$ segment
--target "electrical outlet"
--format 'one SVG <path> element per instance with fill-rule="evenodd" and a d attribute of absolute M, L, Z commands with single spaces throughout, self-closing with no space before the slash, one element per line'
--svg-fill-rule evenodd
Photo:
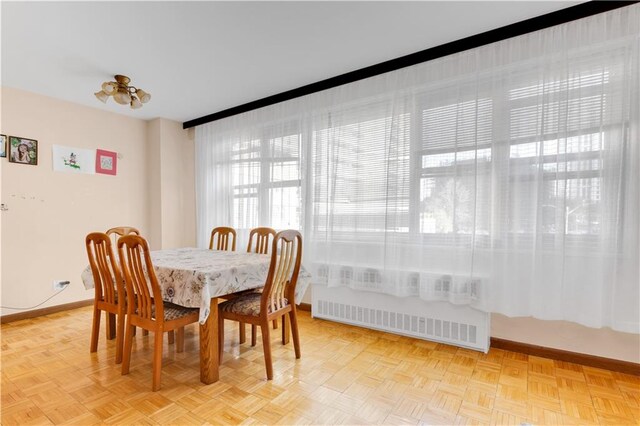
<path fill-rule="evenodd" d="M 53 283 L 53 289 L 56 290 L 61 290 L 63 289 L 71 283 L 67 280 L 54 280 Z"/>

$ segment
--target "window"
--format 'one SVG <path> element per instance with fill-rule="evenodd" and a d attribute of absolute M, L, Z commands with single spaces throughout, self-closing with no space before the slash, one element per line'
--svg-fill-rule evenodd
<path fill-rule="evenodd" d="M 259 191 L 261 180 L 261 140 L 252 140 L 250 141 L 234 143 L 231 154 L 232 183 L 233 189 L 233 226 L 237 228 L 249 228 L 257 226 L 259 222 L 258 212 L 259 202 Z"/>
<path fill-rule="evenodd" d="M 566 234 L 579 235 L 589 234 L 596 235 L 600 233 L 601 169 L 602 161 L 600 157 L 602 152 L 601 134 L 588 134 L 560 140 L 555 139 L 542 142 L 533 142 L 511 145 L 510 150 L 511 176 L 510 217 L 515 218 L 511 222 L 511 233 L 533 233 L 536 224 L 523 219 L 525 217 L 534 218 L 529 212 L 535 208 L 536 199 L 517 196 L 516 192 L 528 194 L 536 193 L 539 179 L 543 179 L 541 214 L 543 233 L 555 234 L 562 231 Z"/>
<path fill-rule="evenodd" d="M 268 169 L 269 176 L 264 189 L 268 192 L 268 216 L 265 222 L 276 229 L 300 229 L 301 207 L 301 166 L 300 161 L 301 141 L 299 133 L 269 139 L 269 155 L 265 165 Z"/>
<path fill-rule="evenodd" d="M 509 231 L 514 234 L 532 234 L 540 223 L 542 234 L 584 235 L 599 235 L 602 214 L 601 195 L 604 141 L 609 127 L 623 123 L 608 123 L 606 118 L 612 114 L 611 102 L 605 94 L 604 85 L 611 84 L 610 70 L 605 69 L 597 72 L 589 71 L 570 78 L 541 83 L 511 90 L 508 95 L 510 112 L 509 137 L 510 141 L 509 160 Z M 540 103 L 540 97 L 546 99 L 545 103 Z M 531 215 L 531 210 L 539 212 Z"/>
<path fill-rule="evenodd" d="M 488 208 L 491 198 L 492 122 L 493 100 L 488 98 L 481 98 L 476 100 L 459 102 L 441 106 L 428 107 L 422 110 L 421 117 L 420 162 L 419 227 L 420 233 L 435 235 L 469 235 L 476 233 L 487 235 L 489 231 L 489 221 Z"/>
<path fill-rule="evenodd" d="M 433 92 L 422 93 L 409 111 L 390 113 L 380 104 L 365 105 L 342 111 L 333 111 L 327 124 L 318 129 L 308 130 L 309 156 L 306 177 L 302 170 L 302 132 L 296 128 L 277 132 L 270 128 L 264 131 L 262 137 L 235 143 L 232 151 L 234 198 L 234 226 L 245 229 L 266 223 L 278 229 L 290 228 L 299 229 L 303 224 L 302 185 L 308 178 L 310 230 L 319 235 L 330 231 L 334 237 L 361 240 L 391 233 L 411 241 L 437 245 L 494 244 L 497 240 L 540 233 L 552 235 L 595 236 L 601 232 L 603 155 L 608 128 L 621 125 L 605 120 L 611 113 L 603 85 L 612 84 L 611 70 L 605 69 L 567 78 L 538 82 L 539 75 L 514 75 L 512 83 L 500 91 L 488 86 L 483 97 L 475 91 L 476 99 L 442 100 L 456 93 L 453 89 L 440 88 Z"/>
<path fill-rule="evenodd" d="M 300 179 L 300 134 L 288 134 L 284 136 L 270 137 L 266 133 L 264 138 L 233 143 L 232 154 L 233 216 L 233 226 L 239 229 L 248 229 L 262 225 L 266 225 L 279 229 L 296 229 L 300 228 L 301 204 Z"/>

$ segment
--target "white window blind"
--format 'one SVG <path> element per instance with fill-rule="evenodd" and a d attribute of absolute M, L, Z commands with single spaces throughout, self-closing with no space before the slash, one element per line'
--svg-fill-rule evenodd
<path fill-rule="evenodd" d="M 329 229 L 345 238 L 370 238 L 383 231 L 400 232 L 409 232 L 410 140 L 410 114 L 403 114 L 393 117 L 367 118 L 363 121 L 334 126 L 313 132 L 312 182 L 313 192 L 313 232 L 322 233 Z M 330 120 L 340 122 L 340 117 L 333 113 Z"/>

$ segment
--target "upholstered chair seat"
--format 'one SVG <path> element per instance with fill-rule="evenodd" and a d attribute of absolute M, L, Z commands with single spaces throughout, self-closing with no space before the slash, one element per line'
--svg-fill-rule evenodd
<path fill-rule="evenodd" d="M 179 319 L 193 314 L 194 312 L 198 313 L 200 309 L 196 308 L 187 308 L 169 303 L 170 302 L 164 302 L 164 321 L 170 321 Z M 152 319 L 156 320 L 155 304 L 152 308 Z"/>
<path fill-rule="evenodd" d="M 219 310 L 223 312 L 232 313 L 248 316 L 258 317 L 260 314 L 260 306 L 262 295 L 262 293 L 251 292 L 243 294 L 234 299 L 225 302 L 219 305 Z M 284 305 L 288 305 L 288 301 L 285 297 L 284 301 Z M 271 307 L 268 308 L 268 314 L 272 313 Z"/>

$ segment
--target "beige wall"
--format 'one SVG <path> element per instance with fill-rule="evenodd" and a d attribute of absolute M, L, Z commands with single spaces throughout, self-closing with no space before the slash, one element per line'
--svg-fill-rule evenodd
<path fill-rule="evenodd" d="M 151 249 L 160 249 L 162 246 L 162 224 L 161 201 L 161 132 L 159 120 L 147 121 L 147 128 L 146 141 L 148 149 L 147 161 L 146 165 L 148 174 L 148 180 L 149 184 L 147 189 L 146 200 L 148 204 L 149 212 L 149 231 L 147 238 Z"/>
<path fill-rule="evenodd" d="M 63 292 L 44 304 L 40 308 L 91 298 L 93 293 L 84 289 L 79 275 L 87 264 L 84 240 L 87 233 L 120 225 L 135 225 L 144 233 L 149 231 L 147 191 L 146 147 L 145 143 L 146 121 L 107 112 L 9 88 L 2 88 L 2 112 L 0 128 L 2 134 L 20 136 L 38 140 L 38 166 L 10 163 L 3 157 L 1 173 L 2 202 L 8 204 L 9 210 L 2 213 L 2 265 L 1 282 L 3 306 L 27 307 L 38 304 L 53 294 L 52 281 L 58 279 L 71 280 L 71 285 Z M 100 148 L 118 152 L 122 157 L 118 162 L 118 176 L 61 173 L 52 171 L 52 148 L 53 144 L 83 148 Z M 2 315 L 19 312 L 12 309 L 2 309 Z"/>
<path fill-rule="evenodd" d="M 2 219 L 4 212 L 0 211 L 0 305 L 3 299 L 2 294 L 2 273 L 3 269 L 2 262 L 2 246 L 1 242 L 3 241 L 2 236 Z M 6 158 L 0 158 L 0 203 L 3 203 L 4 198 L 2 196 L 2 180 L 3 182 L 2 175 L 4 166 L 6 162 Z M 2 128 L 2 93 L 2 89 L 0 85 L 0 134 L 4 134 Z M 2 311 L 0 307 L 0 312 Z"/>
<path fill-rule="evenodd" d="M 84 237 L 90 232 L 120 225 L 130 225 L 139 228 L 155 248 L 195 245 L 195 210 L 193 168 L 193 143 L 178 123 L 167 120 L 146 121 L 58 100 L 14 89 L 1 88 L 0 133 L 35 139 L 39 142 L 38 166 L 9 163 L 5 158 L 0 159 L 0 186 L 1 202 L 9 205 L 9 211 L 1 212 L 0 283 L 2 306 L 28 307 L 38 304 L 53 294 L 52 280 L 71 280 L 69 288 L 38 308 L 93 298 L 93 290 L 85 290 L 79 276 L 87 264 Z M 52 148 L 53 144 L 83 148 L 100 148 L 120 153 L 117 176 L 73 174 L 52 171 Z M 2 309 L 2 315 L 20 312 L 12 309 Z"/>
<path fill-rule="evenodd" d="M 182 123 L 164 119 L 160 119 L 161 137 L 161 183 L 162 241 L 162 248 L 171 248 L 191 246 L 196 247 L 195 204 L 195 141 L 189 138 L 187 130 L 183 130 Z"/>
<path fill-rule="evenodd" d="M 151 214 L 151 234 L 150 243 L 153 248 L 195 247 L 195 177 L 194 173 L 195 151 L 194 141 L 190 139 L 188 131 L 182 129 L 182 123 L 159 118 L 148 122 L 147 142 L 151 150 L 148 160 L 148 167 L 151 179 L 149 190 L 149 199 Z"/>
<path fill-rule="evenodd" d="M 565 321 L 549 321 L 539 320 L 529 317 L 521 317 L 511 318 L 498 314 L 492 314 L 491 321 L 491 336 L 504 339 L 540 346 L 622 360 L 631 362 L 640 363 L 640 335 L 628 333 L 617 332 L 608 328 L 596 329 Z"/>

